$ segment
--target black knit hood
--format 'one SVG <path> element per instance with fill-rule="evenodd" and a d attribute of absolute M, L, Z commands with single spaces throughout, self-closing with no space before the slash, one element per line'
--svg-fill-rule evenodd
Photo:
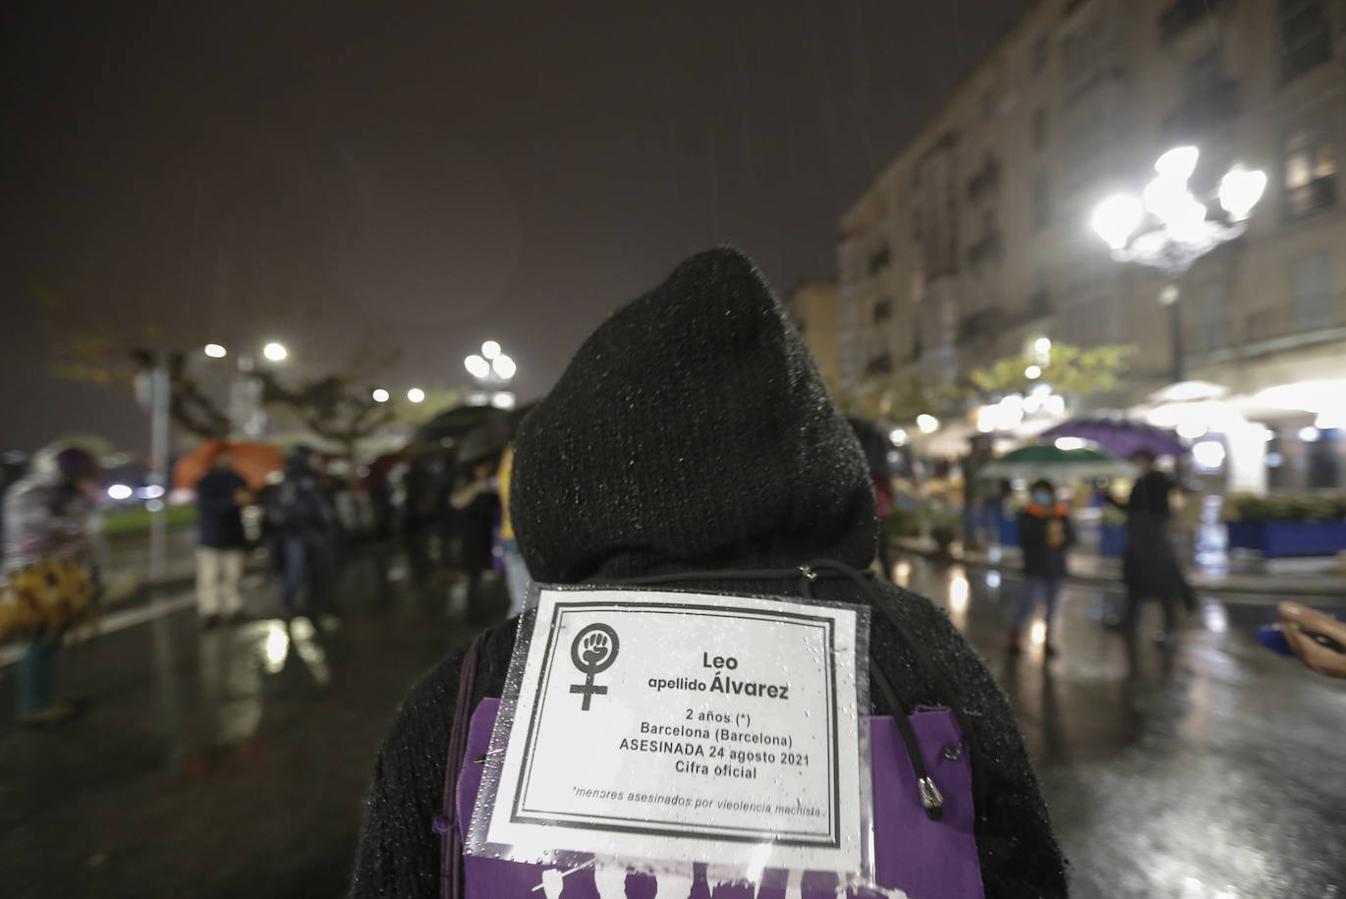
<path fill-rule="evenodd" d="M 516 438 L 511 503 L 513 525 L 532 576 L 543 582 L 571 582 L 726 567 L 787 567 L 825 556 L 863 568 L 873 559 L 877 533 L 876 511 L 865 462 L 853 431 L 829 397 L 804 343 L 751 261 L 725 247 L 699 254 L 681 263 L 661 285 L 623 307 L 585 341 L 548 397 L 525 419 Z"/>

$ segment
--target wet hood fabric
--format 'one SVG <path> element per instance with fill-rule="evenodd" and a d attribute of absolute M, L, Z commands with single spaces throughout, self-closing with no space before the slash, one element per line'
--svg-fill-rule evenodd
<path fill-rule="evenodd" d="M 873 559 L 877 532 L 875 505 L 863 455 L 851 427 L 831 400 L 802 339 L 752 263 L 739 252 L 726 248 L 701 253 L 681 263 L 662 284 L 620 309 L 585 341 L 552 391 L 522 423 L 516 442 L 510 515 L 532 577 L 543 582 L 577 582 L 596 577 L 621 578 L 694 569 L 785 567 L 826 556 L 863 569 Z"/>

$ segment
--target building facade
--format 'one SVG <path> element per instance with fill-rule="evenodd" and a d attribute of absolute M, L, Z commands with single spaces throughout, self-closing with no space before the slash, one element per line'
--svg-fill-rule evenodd
<path fill-rule="evenodd" d="M 1346 155 L 1346 0 L 1042 0 L 1015 24 L 843 218 L 839 256 L 840 379 L 845 396 L 879 413 L 905 411 L 897 400 L 911 381 L 950 385 L 971 368 L 1022 354 L 1043 337 L 1075 345 L 1130 344 L 1136 348 L 1125 394 L 1100 400 L 1161 422 L 1182 419 L 1187 437 L 1220 441 L 1227 451 L 1229 485 L 1249 489 L 1340 484 L 1345 470 L 1346 393 L 1346 200 L 1341 171 Z M 1158 302 L 1165 280 L 1159 273 L 1116 263 L 1088 223 L 1098 201 L 1122 187 L 1134 190 L 1151 176 L 1155 157 L 1177 145 L 1196 145 L 1202 153 L 1191 187 L 1207 192 L 1234 162 L 1266 171 L 1269 185 L 1243 236 L 1201 258 L 1180 280 L 1176 314 Z M 962 409 L 945 419 L 945 447 L 975 428 Z M 1175 368 L 1207 391 L 1172 390 Z M 1166 390 L 1189 407 L 1153 398 Z"/>
<path fill-rule="evenodd" d="M 808 280 L 797 285 L 788 297 L 786 304 L 794 323 L 804 338 L 829 389 L 835 394 L 840 387 L 839 314 L 838 288 L 834 281 Z"/>

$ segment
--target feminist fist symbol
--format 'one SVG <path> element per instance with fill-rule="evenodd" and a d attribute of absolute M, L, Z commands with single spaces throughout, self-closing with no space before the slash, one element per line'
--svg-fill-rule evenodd
<path fill-rule="evenodd" d="M 606 658 L 609 650 L 609 642 L 607 637 L 603 632 L 595 631 L 586 636 L 583 641 L 581 655 L 586 667 L 595 667 Z"/>
<path fill-rule="evenodd" d="M 608 625 L 599 623 L 589 625 L 582 629 L 572 643 L 571 652 L 572 662 L 578 671 L 585 675 L 585 683 L 571 685 L 570 693 L 583 695 L 582 710 L 589 711 L 592 695 L 607 695 L 608 687 L 594 685 L 594 676 L 610 668 L 615 661 L 620 647 L 616 632 Z"/>

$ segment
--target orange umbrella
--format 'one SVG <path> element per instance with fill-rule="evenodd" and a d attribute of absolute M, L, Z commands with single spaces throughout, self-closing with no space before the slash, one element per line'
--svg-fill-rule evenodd
<path fill-rule="evenodd" d="M 251 490 L 258 490 L 265 486 L 271 473 L 283 470 L 284 454 L 281 448 L 267 443 L 229 443 L 213 439 L 204 443 L 193 452 L 178 461 L 174 469 L 174 488 L 194 488 L 196 484 L 209 470 L 216 455 L 224 449 L 230 453 L 232 469 L 244 479 Z"/>

